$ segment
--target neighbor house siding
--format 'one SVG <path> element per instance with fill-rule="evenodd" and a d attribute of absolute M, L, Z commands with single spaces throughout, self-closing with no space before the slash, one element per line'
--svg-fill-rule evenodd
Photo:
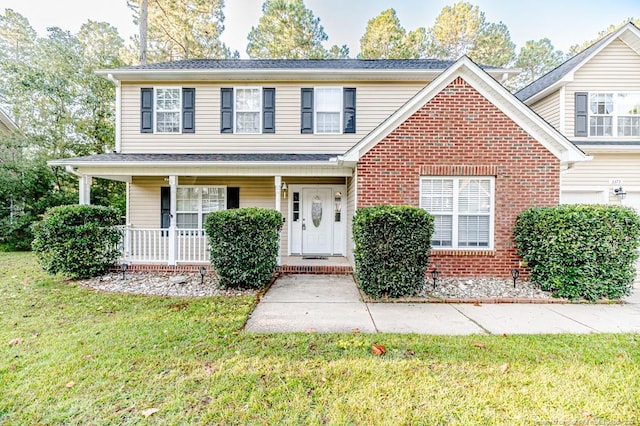
<path fill-rule="evenodd" d="M 560 129 L 560 92 L 556 90 L 556 92 L 546 97 L 532 105 L 531 108 L 544 119 L 555 128 Z"/>
<path fill-rule="evenodd" d="M 269 134 L 246 135 L 220 132 L 220 87 L 234 87 L 234 84 L 202 84 L 181 83 L 183 87 L 192 87 L 196 88 L 195 125 L 195 133 L 183 134 L 156 134 L 140 132 L 140 88 L 151 87 L 155 84 L 122 84 L 122 153 L 215 153 L 244 152 L 279 153 L 283 152 L 308 153 L 343 153 L 388 117 L 426 85 L 425 81 L 399 84 L 393 83 L 343 83 L 343 87 L 356 87 L 356 134 L 323 135 L 300 134 L 300 88 L 305 87 L 319 87 L 323 85 L 316 82 L 302 82 L 294 84 L 253 82 L 246 84 L 252 86 L 274 87 L 276 100 L 275 117 L 275 133 Z M 158 81 L 155 85 L 176 85 Z"/>
<path fill-rule="evenodd" d="M 640 55 L 621 40 L 617 39 L 613 41 L 593 58 L 575 72 L 573 80 L 565 86 L 565 120 L 566 136 L 573 140 L 586 139 L 574 137 L 574 128 L 575 92 L 612 91 L 618 92 L 631 91 L 640 91 Z"/>
<path fill-rule="evenodd" d="M 527 207 L 556 205 L 559 201 L 560 162 L 557 158 L 462 79 L 457 78 L 362 157 L 357 170 L 357 187 L 358 207 L 386 204 L 419 206 L 420 176 L 495 176 L 495 224 L 493 249 L 477 251 L 469 250 L 431 250 L 431 266 L 437 266 L 443 276 L 455 276 L 459 277 L 482 276 L 509 277 L 511 269 L 519 266 L 520 259 L 516 253 L 512 232 L 517 215 Z"/>

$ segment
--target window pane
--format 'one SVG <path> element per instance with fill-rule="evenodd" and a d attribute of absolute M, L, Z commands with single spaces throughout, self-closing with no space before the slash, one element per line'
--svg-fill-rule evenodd
<path fill-rule="evenodd" d="M 342 92 L 341 88 L 317 88 L 315 92 L 316 97 L 315 106 L 317 111 L 326 112 L 341 112 L 342 108 Z"/>
<path fill-rule="evenodd" d="M 640 117 L 618 117 L 618 136 L 640 136 Z"/>
<path fill-rule="evenodd" d="M 237 111 L 259 111 L 261 108 L 261 103 L 260 88 L 249 88 L 251 89 L 237 88 L 236 91 L 236 102 L 235 106 Z"/>
<path fill-rule="evenodd" d="M 207 213 L 216 211 L 225 210 L 225 188 L 203 188 L 202 201 L 202 211 Z"/>
<path fill-rule="evenodd" d="M 156 131 L 163 133 L 180 133 L 180 112 L 162 112 L 158 111 L 156 115 Z"/>
<path fill-rule="evenodd" d="M 156 91 L 156 109 L 159 111 L 173 111 L 180 110 L 181 90 L 178 88 L 157 88 Z"/>
<path fill-rule="evenodd" d="M 489 247 L 489 216 L 459 216 L 458 221 L 458 247 Z"/>
<path fill-rule="evenodd" d="M 616 114 L 624 116 L 629 115 L 640 115 L 640 93 L 620 93 L 617 95 L 615 108 L 616 110 Z"/>
<path fill-rule="evenodd" d="M 318 112 L 316 116 L 316 133 L 340 133 L 340 113 L 324 113 Z"/>
<path fill-rule="evenodd" d="M 434 218 L 435 229 L 432 238 L 431 243 L 433 247 L 452 247 L 452 216 L 441 216 L 436 215 Z"/>
<path fill-rule="evenodd" d="M 612 136 L 613 129 L 612 122 L 612 117 L 608 116 L 591 116 L 590 119 L 590 136 Z"/>
<path fill-rule="evenodd" d="M 420 204 L 421 208 L 425 209 L 432 214 L 440 212 L 453 212 L 453 179 L 425 179 L 423 182 L 421 198 Z"/>
<path fill-rule="evenodd" d="M 178 228 L 187 229 L 198 229 L 198 213 L 177 213 L 176 220 Z"/>
<path fill-rule="evenodd" d="M 460 179 L 459 198 L 458 208 L 460 213 L 489 213 L 491 205 L 490 182 L 489 180 L 472 179 Z"/>
<path fill-rule="evenodd" d="M 260 133 L 260 113 L 256 112 L 238 112 L 236 116 L 236 133 Z"/>
<path fill-rule="evenodd" d="M 613 93 L 593 93 L 589 95 L 590 99 L 590 110 L 592 114 L 613 114 Z"/>

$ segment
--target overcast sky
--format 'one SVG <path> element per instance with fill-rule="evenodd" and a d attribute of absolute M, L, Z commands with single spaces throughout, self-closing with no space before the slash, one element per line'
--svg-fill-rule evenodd
<path fill-rule="evenodd" d="M 490 22 L 502 22 L 506 24 L 518 51 L 528 39 L 550 38 L 555 47 L 566 52 L 571 46 L 593 38 L 610 24 L 617 24 L 630 17 L 640 18 L 640 0 L 475 0 L 470 3 L 479 6 Z M 443 7 L 455 3 L 451 1 L 433 0 L 305 0 L 305 4 L 319 17 L 329 37 L 327 46 L 347 44 L 353 57 L 359 50 L 359 40 L 365 30 L 367 21 L 388 8 L 395 9 L 402 25 L 408 30 L 421 26 L 430 27 Z M 126 0 L 0 0 L 0 9 L 11 8 L 27 17 L 38 33 L 44 35 L 48 26 L 56 26 L 75 33 L 89 19 L 108 22 L 117 27 L 125 40 L 138 31 L 132 21 L 131 11 L 126 7 Z M 246 37 L 252 26 L 257 25 L 263 0 L 227 0 L 224 11 L 226 18 L 222 39 L 234 50 L 238 50 L 242 57 L 246 57 Z"/>

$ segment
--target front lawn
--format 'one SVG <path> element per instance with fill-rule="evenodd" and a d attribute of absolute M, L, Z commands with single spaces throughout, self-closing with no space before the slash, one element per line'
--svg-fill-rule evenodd
<path fill-rule="evenodd" d="M 450 337 L 387 334 L 249 334 L 240 330 L 255 302 L 252 297 L 188 299 L 102 294 L 42 273 L 31 254 L 0 253 L 0 425 L 9 424 L 341 424 L 451 424 L 455 425 L 522 424 L 639 424 L 640 420 L 640 335 L 480 336 Z M 385 344 L 388 352 L 382 357 L 369 352 L 373 343 Z"/>

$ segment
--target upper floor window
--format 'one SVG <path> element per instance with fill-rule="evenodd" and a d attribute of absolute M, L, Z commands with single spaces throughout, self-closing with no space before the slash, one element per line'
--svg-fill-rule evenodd
<path fill-rule="evenodd" d="M 154 88 L 141 88 L 141 106 L 140 132 L 145 133 L 195 133 L 195 88 L 169 87 L 156 87 Z"/>
<path fill-rule="evenodd" d="M 221 88 L 221 133 L 255 134 L 266 133 L 275 133 L 275 88 L 245 87 L 238 87 L 234 88 Z"/>
<path fill-rule="evenodd" d="M 420 207 L 426 210 L 434 216 L 435 222 L 435 228 L 431 243 L 434 248 L 475 249 L 489 249 L 493 247 L 494 199 L 494 177 L 422 177 L 421 181 L 420 198 Z"/>
<path fill-rule="evenodd" d="M 604 137 L 640 137 L 640 92 L 576 92 L 576 123 L 575 136 Z"/>
<path fill-rule="evenodd" d="M 331 134 L 350 133 L 356 133 L 356 88 L 330 87 L 318 87 L 314 88 L 301 88 L 301 133 Z"/>

